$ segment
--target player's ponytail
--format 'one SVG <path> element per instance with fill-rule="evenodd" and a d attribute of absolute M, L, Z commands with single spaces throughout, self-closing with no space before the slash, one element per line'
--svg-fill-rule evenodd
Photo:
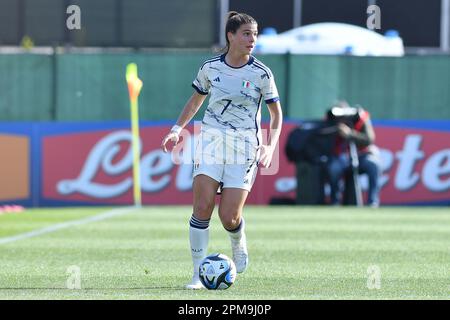
<path fill-rule="evenodd" d="M 226 47 L 221 50 L 221 51 L 225 53 L 228 52 L 230 44 L 229 41 L 228 36 L 228 32 L 230 32 L 234 34 L 238 30 L 241 25 L 250 23 L 254 24 L 258 24 L 254 18 L 247 14 L 243 13 L 239 13 L 235 11 L 230 11 L 227 15 L 227 20 L 225 30 Z"/>

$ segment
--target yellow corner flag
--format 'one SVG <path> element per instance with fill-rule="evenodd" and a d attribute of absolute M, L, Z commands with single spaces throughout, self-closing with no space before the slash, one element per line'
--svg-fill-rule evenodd
<path fill-rule="evenodd" d="M 142 203 L 141 198 L 140 173 L 140 149 L 139 126 L 138 97 L 140 93 L 143 83 L 138 77 L 138 72 L 136 63 L 131 63 L 127 65 L 126 72 L 126 79 L 128 87 L 130 101 L 131 113 L 132 140 L 133 160 L 133 190 L 134 202 L 136 206 L 141 206 Z"/>

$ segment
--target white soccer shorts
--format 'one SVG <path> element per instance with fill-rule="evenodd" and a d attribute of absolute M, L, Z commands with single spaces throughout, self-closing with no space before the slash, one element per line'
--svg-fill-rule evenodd
<path fill-rule="evenodd" d="M 238 188 L 250 191 L 257 175 L 259 155 L 259 151 L 257 151 L 257 141 L 255 136 L 244 136 L 240 133 L 228 132 L 225 133 L 221 131 L 212 129 L 202 129 L 200 136 L 198 138 L 193 161 L 194 163 L 193 176 L 204 174 L 223 184 L 222 188 Z"/>

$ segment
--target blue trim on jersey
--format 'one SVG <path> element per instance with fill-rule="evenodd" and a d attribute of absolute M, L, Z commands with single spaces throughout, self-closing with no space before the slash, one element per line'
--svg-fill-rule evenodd
<path fill-rule="evenodd" d="M 271 72 L 270 68 L 263 64 L 262 62 L 255 58 L 254 63 L 255 64 L 262 68 L 269 73 L 271 73 Z"/>
<path fill-rule="evenodd" d="M 274 97 L 276 98 L 270 98 L 272 99 L 265 100 L 266 104 L 268 104 L 279 101 L 280 100 L 279 97 Z"/>
<path fill-rule="evenodd" d="M 247 65 L 251 65 L 254 61 L 256 59 L 252 56 L 250 56 L 249 61 L 245 64 L 241 66 L 237 67 L 232 66 L 227 63 L 225 59 L 226 53 L 220 56 L 220 61 L 224 63 L 231 68 L 235 69 L 239 69 L 245 67 Z"/>
<path fill-rule="evenodd" d="M 256 61 L 252 64 L 256 67 L 259 68 L 264 71 L 267 75 L 270 80 L 270 78 L 271 77 L 269 71 L 263 66 L 259 64 Z"/>
<path fill-rule="evenodd" d="M 221 58 L 221 56 L 217 56 L 215 57 L 205 61 L 200 68 L 200 70 L 202 70 L 204 66 L 208 63 L 215 62 L 215 61 L 219 61 Z"/>
<path fill-rule="evenodd" d="M 192 86 L 199 94 L 204 95 L 208 95 L 208 92 L 204 92 L 198 88 L 195 84 L 192 83 Z"/>
<path fill-rule="evenodd" d="M 261 95 L 259 99 L 258 104 L 257 112 L 255 114 L 255 119 L 256 135 L 257 143 L 258 147 L 260 145 L 259 141 L 258 136 L 259 129 L 257 121 L 258 113 L 260 109 L 261 105 L 262 98 L 263 96 Z"/>

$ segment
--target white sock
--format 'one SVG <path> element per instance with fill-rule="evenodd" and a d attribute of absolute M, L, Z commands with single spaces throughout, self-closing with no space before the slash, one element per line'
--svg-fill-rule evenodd
<path fill-rule="evenodd" d="M 227 230 L 231 240 L 238 241 L 241 239 L 245 231 L 245 221 L 243 217 L 241 217 L 241 221 L 239 227 L 234 230 Z"/>
<path fill-rule="evenodd" d="M 209 239 L 209 220 L 200 220 L 192 216 L 190 221 L 189 236 L 190 241 L 191 253 L 195 275 L 199 273 L 199 266 L 201 262 L 207 255 L 207 251 Z"/>

